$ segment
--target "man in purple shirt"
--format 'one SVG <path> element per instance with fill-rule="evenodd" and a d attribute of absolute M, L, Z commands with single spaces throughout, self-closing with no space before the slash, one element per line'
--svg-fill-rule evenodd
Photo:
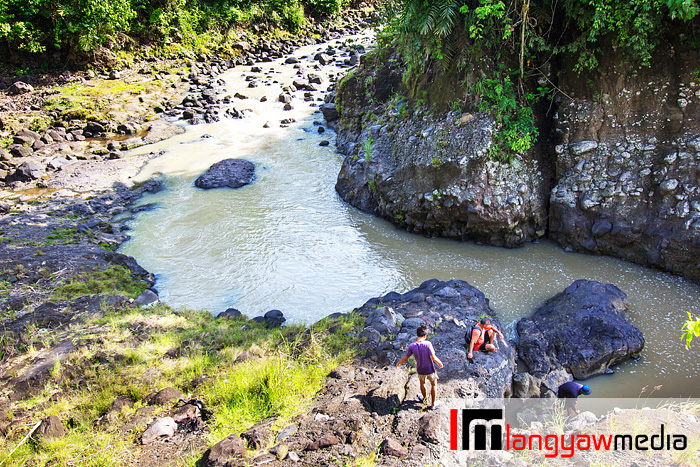
<path fill-rule="evenodd" d="M 436 400 L 437 388 L 437 375 L 433 366 L 433 362 L 443 369 L 443 364 L 436 356 L 432 344 L 426 340 L 428 329 L 424 324 L 418 327 L 416 332 L 417 336 L 416 342 L 410 344 L 404 357 L 396 363 L 397 368 L 402 364 L 406 362 L 412 354 L 417 362 L 417 373 L 419 377 L 421 396 L 421 401 L 427 401 L 425 382 L 426 378 L 431 382 L 431 397 L 432 405 L 428 408 L 435 409 L 441 404 Z"/>

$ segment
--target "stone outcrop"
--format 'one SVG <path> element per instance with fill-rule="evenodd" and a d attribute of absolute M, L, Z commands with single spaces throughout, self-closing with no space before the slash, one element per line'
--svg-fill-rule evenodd
<path fill-rule="evenodd" d="M 372 88 L 365 88 L 367 70 L 362 69 L 344 80 L 336 99 L 341 118 L 338 128 L 337 148 L 345 157 L 335 189 L 345 201 L 362 210 L 376 214 L 411 232 L 429 236 L 440 236 L 462 240 L 473 240 L 497 246 L 516 247 L 545 235 L 546 222 L 546 197 L 540 172 L 531 152 L 508 163 L 500 162 L 490 157 L 496 125 L 493 118 L 484 114 L 466 114 L 451 112 L 441 116 L 416 109 L 408 116 L 407 103 L 388 101 L 401 82 L 397 71 L 387 65 L 379 68 Z M 373 125 L 368 124 L 365 117 L 370 114 L 380 115 Z"/>
<path fill-rule="evenodd" d="M 700 281 L 700 88 L 695 75 L 699 52 L 666 44 L 657 51 L 650 67 L 631 72 L 628 60 L 614 52 L 603 57 L 594 72 L 577 73 L 566 58 L 550 77 L 560 90 L 540 124 L 541 146 L 507 164 L 488 158 L 497 128 L 492 116 L 477 113 L 430 113 L 399 97 L 402 93 L 400 60 L 364 59 L 358 71 L 341 82 L 335 102 L 339 113 L 337 145 L 345 157 L 336 188 L 344 200 L 412 232 L 511 247 L 546 235 L 569 250 L 614 256 Z M 597 83 L 594 90 L 586 82 Z"/>
<path fill-rule="evenodd" d="M 509 394 L 514 370 L 514 350 L 509 342 L 497 340 L 498 353 L 476 352 L 472 362 L 467 360 L 464 345 L 464 335 L 482 314 L 490 315 L 498 327 L 485 295 L 465 282 L 431 280 L 404 294 L 391 292 L 384 296 L 372 299 L 356 311 L 365 318 L 365 326 L 358 336 L 365 354 L 352 364 L 334 369 L 316 398 L 312 410 L 280 432 L 268 453 L 258 456 L 272 466 L 288 465 L 299 460 L 305 465 L 333 465 L 339 459 L 355 458 L 380 449 L 383 455 L 377 465 L 421 466 L 439 464 L 452 465 L 443 444 L 449 437 L 449 420 L 442 407 L 431 411 L 417 399 L 420 392 L 418 377 L 405 366 L 397 369 L 394 365 L 404 354 L 409 343 L 414 342 L 417 327 L 422 324 L 428 325 L 431 331 L 429 338 L 445 368 L 439 369 L 438 398 L 445 408 L 470 406 L 488 397 L 499 398 Z"/>
<path fill-rule="evenodd" d="M 178 401 L 184 397 L 183 393 L 179 390 L 175 388 L 171 387 L 167 387 L 157 392 L 149 395 L 144 399 L 148 405 L 164 405 L 173 401 Z"/>
<path fill-rule="evenodd" d="M 555 127 L 560 139 L 557 148 L 557 183 L 551 194 L 550 237 L 564 246 L 577 251 L 615 256 L 644 265 L 673 272 L 696 281 L 700 280 L 700 125 L 700 89 L 694 74 L 698 57 L 696 52 L 675 52 L 667 50 L 659 52 L 651 67 L 634 74 L 627 73 L 614 53 L 601 62 L 598 95 L 579 85 L 586 80 L 574 74 L 563 74 L 560 85 L 572 98 L 559 98 Z"/>
<path fill-rule="evenodd" d="M 195 186 L 204 189 L 209 189 L 226 187 L 231 188 L 239 188 L 252 182 L 255 177 L 255 165 L 250 161 L 243 159 L 226 159 L 212 165 L 206 172 L 198 177 L 195 181 Z"/>
<path fill-rule="evenodd" d="M 247 456 L 247 454 L 244 441 L 237 435 L 230 435 L 207 450 L 199 463 L 204 467 L 231 467 L 248 465 L 243 461 Z"/>
<path fill-rule="evenodd" d="M 519 336 L 519 357 L 535 377 L 546 379 L 547 375 L 563 368 L 579 380 L 605 372 L 608 367 L 640 352 L 645 344 L 641 331 L 626 320 L 625 313 L 627 306 L 625 294 L 613 285 L 591 281 L 579 280 L 570 285 L 565 291 L 550 299 L 530 317 L 518 321 L 517 329 Z M 562 379 L 557 377 L 553 387 Z"/>
<path fill-rule="evenodd" d="M 42 420 L 35 433 L 37 437 L 42 437 L 50 439 L 63 438 L 66 433 L 65 427 L 61 421 L 57 416 L 53 415 Z"/>
<path fill-rule="evenodd" d="M 163 417 L 155 420 L 141 436 L 141 443 L 145 445 L 150 444 L 159 439 L 169 438 L 173 436 L 177 430 L 177 425 L 174 419 L 170 417 Z"/>
<path fill-rule="evenodd" d="M 392 292 L 380 298 L 370 300 L 357 311 L 366 318 L 366 327 L 361 335 L 368 345 L 367 357 L 383 364 L 394 363 L 402 357 L 410 343 L 415 341 L 417 327 L 426 324 L 433 333 L 429 339 L 446 368 L 438 371 L 439 375 L 448 380 L 441 385 L 449 387 L 446 392 L 479 394 L 491 398 L 500 398 L 511 393 L 514 351 L 507 341 L 498 340 L 499 349 L 497 353 L 475 352 L 471 362 L 467 359 L 464 336 L 482 316 L 490 316 L 495 326 L 501 328 L 488 305 L 488 300 L 482 292 L 463 281 L 456 280 L 444 282 L 433 279 L 404 294 Z"/>

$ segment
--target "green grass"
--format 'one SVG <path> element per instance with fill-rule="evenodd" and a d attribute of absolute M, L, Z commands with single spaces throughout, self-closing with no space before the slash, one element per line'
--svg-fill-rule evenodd
<path fill-rule="evenodd" d="M 364 158 L 366 165 L 370 162 L 372 154 L 374 140 L 371 136 L 368 139 L 363 142 L 363 146 L 365 154 L 365 158 Z"/>
<path fill-rule="evenodd" d="M 49 415 L 56 415 L 64 421 L 71 420 L 65 439 L 23 445 L 5 465 L 47 465 L 58 466 L 81 465 L 126 465 L 133 456 L 129 451 L 135 439 L 146 427 L 139 427 L 136 434 L 121 434 L 119 430 L 144 404 L 145 395 L 171 385 L 202 400 L 214 414 L 208 425 L 212 429 L 206 440 L 210 446 L 232 433 L 240 433 L 259 421 L 275 416 L 273 432 L 286 426 L 292 418 L 306 410 L 330 371 L 355 355 L 354 338 L 349 335 L 363 319 L 354 314 L 337 320 L 324 320 L 309 327 L 293 326 L 269 330 L 258 324 L 240 319 L 215 319 L 209 313 L 186 310 L 174 311 L 164 304 L 148 309 L 105 310 L 103 317 L 88 321 L 79 332 L 84 342 L 98 341 L 99 345 L 79 347 L 63 364 L 55 366 L 43 392 L 29 400 L 14 403 L 6 416 L 20 415 L 26 418 L 28 426 Z M 127 394 L 136 405 L 111 416 L 109 424 L 96 425 L 95 420 L 104 415 L 117 397 Z M 28 431 L 16 427 L 7 438 L 0 438 L 0 452 L 8 453 Z M 245 350 L 260 358 L 235 363 L 236 358 Z M 175 358 L 163 357 L 170 349 L 180 349 L 180 355 Z M 189 465 L 193 465 L 202 452 L 191 452 Z M 203 378 L 204 383 L 195 388 L 191 383 L 193 378 Z M 169 407 L 156 407 L 154 416 L 164 413 Z"/>
<path fill-rule="evenodd" d="M 82 273 L 75 276 L 69 280 L 57 286 L 52 296 L 55 300 L 70 300 L 81 296 L 104 293 L 117 293 L 126 295 L 132 298 L 137 298 L 147 287 L 147 283 L 133 278 L 130 271 L 122 266 L 116 265 L 102 271 L 94 271 L 90 273 Z"/>
<path fill-rule="evenodd" d="M 77 239 L 78 235 L 76 227 L 68 227 L 66 228 L 55 228 L 51 233 L 46 236 L 47 240 L 61 240 L 65 243 L 77 243 Z"/>
<path fill-rule="evenodd" d="M 4 295 L 8 293 L 12 290 L 13 286 L 12 285 L 9 281 L 5 280 L 0 280 L 0 296 Z"/>

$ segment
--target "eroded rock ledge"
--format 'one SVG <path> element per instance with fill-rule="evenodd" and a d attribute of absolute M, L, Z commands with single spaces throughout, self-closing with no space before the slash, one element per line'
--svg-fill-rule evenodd
<path fill-rule="evenodd" d="M 407 102 L 389 98 L 400 85 L 400 71 L 392 68 L 390 59 L 376 71 L 362 67 L 343 81 L 336 99 L 340 117 L 337 142 L 338 149 L 345 157 L 335 189 L 345 201 L 364 211 L 374 213 L 411 232 L 424 235 L 479 241 L 496 246 L 515 247 L 544 236 L 546 224 L 546 196 L 541 173 L 532 151 L 517 157 L 509 164 L 494 160 L 488 157 L 496 127 L 493 117 L 483 114 L 463 114 L 455 111 L 439 116 L 419 109 L 408 110 Z M 372 88 L 365 87 L 369 78 L 375 79 Z"/>
<path fill-rule="evenodd" d="M 635 69 L 614 51 L 602 58 L 596 72 L 577 74 L 572 64 L 564 63 L 550 75 L 560 90 L 540 127 L 541 146 L 505 165 L 488 157 L 496 127 L 492 118 L 481 113 L 429 113 L 401 98 L 401 60 L 363 60 L 359 70 L 343 81 L 337 92 L 338 150 L 346 156 L 335 188 L 345 201 L 363 210 L 378 215 L 411 232 L 510 247 L 518 246 L 546 235 L 568 249 L 594 254 L 610 255 L 700 281 L 700 89 L 695 75 L 698 52 L 670 47 L 660 50 L 649 68 Z M 597 82 L 595 90 L 587 82 Z"/>

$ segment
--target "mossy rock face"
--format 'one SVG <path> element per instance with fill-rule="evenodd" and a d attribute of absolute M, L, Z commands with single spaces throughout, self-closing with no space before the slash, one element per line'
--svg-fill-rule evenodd
<path fill-rule="evenodd" d="M 460 113 L 434 114 L 421 109 L 413 109 L 411 118 L 404 118 L 398 110 L 387 102 L 358 118 L 345 108 L 338 132 L 337 144 L 340 152 L 346 154 L 335 189 L 344 200 L 364 211 L 376 214 L 411 232 L 425 235 L 477 241 L 496 246 L 516 247 L 540 237 L 545 233 L 547 214 L 544 180 L 539 172 L 533 150 L 508 163 L 491 160 L 488 149 L 494 145 L 493 136 L 496 123 L 490 115 L 477 114 L 466 120 Z M 358 130 L 357 121 L 362 122 Z"/>

